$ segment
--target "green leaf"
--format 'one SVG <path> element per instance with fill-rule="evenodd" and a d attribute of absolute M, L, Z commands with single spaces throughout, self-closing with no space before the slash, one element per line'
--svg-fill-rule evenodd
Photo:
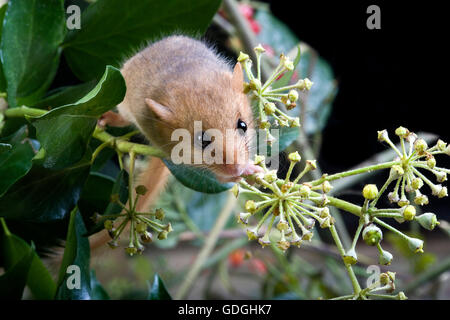
<path fill-rule="evenodd" d="M 162 280 L 158 274 L 155 274 L 153 283 L 151 286 L 149 285 L 150 290 L 148 298 L 148 300 L 172 300 L 172 298 L 168 292 Z"/>
<path fill-rule="evenodd" d="M 100 76 L 105 66 L 110 65 L 119 66 L 125 57 L 144 45 L 150 40 L 154 40 L 164 35 L 168 35 L 176 32 L 190 34 L 203 34 L 220 4 L 220 0 L 173 1 L 159 0 L 135 0 L 131 1 L 115 0 L 98 0 L 83 11 L 81 18 L 81 30 L 71 30 L 67 35 L 63 45 L 64 49 L 64 54 L 72 71 L 82 80 L 87 81 Z"/>
<path fill-rule="evenodd" d="M 205 169 L 201 169 L 193 167 L 188 165 L 180 164 L 175 164 L 169 160 L 163 158 L 163 161 L 171 172 L 176 178 L 179 181 L 185 186 L 196 191 L 207 193 L 219 193 L 229 189 L 233 186 L 233 183 L 220 183 L 215 177 L 213 173 Z"/>
<path fill-rule="evenodd" d="M 34 250 L 30 249 L 21 259 L 7 270 L 0 278 L 0 299 L 7 299 L 9 300 L 14 299 L 18 300 L 22 298 L 23 292 L 26 284 L 30 269 L 33 259 Z"/>
<path fill-rule="evenodd" d="M 77 85 L 59 88 L 51 93 L 46 97 L 35 104 L 35 107 L 41 108 L 45 108 L 49 107 L 53 108 L 65 105 L 74 103 L 89 93 L 97 85 L 96 81 L 91 81 Z"/>
<path fill-rule="evenodd" d="M 75 207 L 70 214 L 70 219 L 64 254 L 61 266 L 60 268 L 55 299 L 62 300 L 86 300 L 91 299 L 91 284 L 89 264 L 90 254 L 89 239 L 83 235 L 87 232 L 81 215 L 76 207 Z M 80 288 L 69 288 L 68 284 L 73 284 L 72 278 L 77 275 L 77 271 L 67 272 L 70 271 L 69 266 L 74 266 L 78 268 L 80 278 L 79 282 Z"/>
<path fill-rule="evenodd" d="M 49 271 L 48 271 L 39 257 L 34 251 L 31 246 L 27 244 L 24 240 L 13 234 L 4 232 L 2 247 L 4 264 L 7 271 L 11 268 L 30 252 L 32 256 L 32 260 L 28 275 L 26 282 L 35 299 L 47 299 L 45 300 L 53 299 L 56 289 L 56 285 Z"/>
<path fill-rule="evenodd" d="M 26 97 L 32 95 L 38 91 L 43 94 L 53 80 L 59 60 L 60 52 L 59 46 L 63 41 L 65 33 L 65 14 L 62 0 L 15 0 L 9 2 L 3 24 L 2 37 L 0 45 L 0 50 L 3 66 L 3 71 L 6 81 L 9 106 L 16 107 L 18 97 Z"/>
<path fill-rule="evenodd" d="M 84 159 L 71 167 L 59 170 L 52 170 L 43 168 L 37 165 L 33 166 L 29 173 L 11 187 L 5 195 L 0 200 L 0 215 L 9 219 L 34 221 L 39 222 L 54 220 L 64 219 L 79 199 L 83 185 L 88 176 L 90 167 L 90 159 Z"/>
<path fill-rule="evenodd" d="M 209 231 L 214 225 L 221 210 L 225 205 L 227 197 L 227 193 L 215 194 L 206 194 L 202 193 L 194 192 L 189 200 L 188 200 L 186 208 L 189 216 L 199 229 L 203 231 Z"/>
<path fill-rule="evenodd" d="M 277 154 L 278 154 L 287 148 L 290 144 L 296 140 L 300 132 L 299 128 L 296 127 L 292 128 L 284 127 L 279 128 L 275 128 L 271 129 L 271 134 L 277 137 L 278 134 L 277 140 L 278 146 L 278 150 Z M 259 144 L 258 142 L 258 154 L 267 154 L 268 157 L 274 156 L 271 146 L 265 143 Z M 258 132 L 258 134 L 265 134 L 265 132 Z M 279 130 L 277 134 L 275 134 L 275 130 Z M 258 140 L 259 143 L 259 137 Z"/>
<path fill-rule="evenodd" d="M 124 80 L 119 70 L 108 65 L 102 78 L 94 89 L 76 103 L 59 107 L 39 117 L 31 118 L 32 123 L 37 131 L 37 138 L 45 150 L 45 159 L 43 166 L 47 168 L 63 168 L 80 160 L 85 153 L 91 136 L 96 125 L 98 117 L 115 106 L 122 101 L 125 94 L 126 88 Z"/>
<path fill-rule="evenodd" d="M 0 92 L 6 92 L 6 81 L 5 79 L 2 64 L 0 59 Z M 3 26 L 3 22 L 5 14 L 7 7 L 8 4 L 6 2 L 0 9 L 0 44 L 1 42 L 2 32 Z"/>
<path fill-rule="evenodd" d="M 0 154 L 4 153 L 5 152 L 10 151 L 12 149 L 12 145 L 7 143 L 0 143 Z"/>
<path fill-rule="evenodd" d="M 91 270 L 90 277 L 91 297 L 92 300 L 109 300 L 110 298 L 109 296 L 98 280 L 97 281 L 96 275 L 94 270 Z"/>
<path fill-rule="evenodd" d="M 91 181 L 88 180 L 83 191 L 83 194 L 91 194 L 91 202 L 86 196 L 82 196 L 79 202 L 80 210 L 84 218 L 91 217 L 96 212 L 102 215 L 119 214 L 122 210 L 121 206 L 116 203 L 112 203 L 110 200 L 111 194 L 118 194 L 121 202 L 126 203 L 128 196 L 128 184 L 126 171 L 123 170 L 119 172 L 116 180 L 98 173 L 91 174 Z M 91 227 L 88 223 L 88 231 L 87 235 L 91 235 L 98 232 L 104 228 L 103 220 Z M 88 206 L 88 200 L 90 206 Z"/>
<path fill-rule="evenodd" d="M 4 139 L 0 139 L 1 142 L 8 142 L 8 144 L 0 143 L 0 197 L 5 194 L 5 192 L 21 178 L 28 173 L 32 166 L 32 160 L 35 154 L 30 143 L 26 138 L 26 127 L 24 126 L 13 135 L 11 137 Z"/>

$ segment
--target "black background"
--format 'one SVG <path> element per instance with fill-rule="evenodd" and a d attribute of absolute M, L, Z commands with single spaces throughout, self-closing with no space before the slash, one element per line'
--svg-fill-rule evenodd
<path fill-rule="evenodd" d="M 433 1 L 421 2 L 397 1 L 264 1 L 270 3 L 273 14 L 288 25 L 301 40 L 309 44 L 318 51 L 321 56 L 331 64 L 339 84 L 339 90 L 328 125 L 323 133 L 323 144 L 319 160 L 322 168 L 329 173 L 348 169 L 378 152 L 385 150 L 386 146 L 377 141 L 377 130 L 388 129 L 393 140 L 397 137 L 392 133 L 400 124 L 413 131 L 426 131 L 436 133 L 445 141 L 450 141 L 448 107 L 448 75 L 449 68 L 447 44 L 448 40 L 448 12 L 443 7 L 443 2 Z M 366 12 L 368 5 L 377 4 L 381 10 L 381 30 L 369 30 L 366 26 L 366 21 L 369 16 Z M 430 197 L 431 204 L 425 208 L 439 212 L 439 217 L 450 218 L 448 210 L 450 203 L 449 198 L 441 199 Z M 438 164 L 450 167 L 450 157 L 441 156 L 437 158 Z M 381 185 L 386 177 L 382 176 L 376 179 L 377 184 Z M 353 188 L 358 189 L 363 183 Z"/>

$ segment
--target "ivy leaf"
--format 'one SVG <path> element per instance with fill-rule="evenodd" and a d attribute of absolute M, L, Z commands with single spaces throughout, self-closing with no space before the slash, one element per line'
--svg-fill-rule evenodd
<path fill-rule="evenodd" d="M 45 151 L 44 167 L 59 169 L 70 165 L 80 160 L 85 153 L 91 136 L 96 125 L 98 117 L 122 101 L 125 94 L 126 88 L 124 80 L 119 70 L 108 65 L 102 78 L 94 89 L 76 103 L 56 108 L 45 114 L 39 117 L 31 118 L 32 123 L 37 131 L 37 138 Z"/>
<path fill-rule="evenodd" d="M 185 186 L 196 191 L 207 193 L 219 193 L 229 189 L 233 186 L 233 183 L 220 183 L 216 178 L 214 174 L 208 170 L 196 168 L 188 165 L 180 164 L 175 164 L 169 160 L 163 158 L 163 161 L 171 172 L 175 177 L 179 181 Z"/>
<path fill-rule="evenodd" d="M 110 298 L 109 296 L 98 280 L 97 281 L 96 275 L 94 270 L 91 270 L 90 277 L 91 297 L 92 300 L 109 300 Z"/>
<path fill-rule="evenodd" d="M 50 273 L 46 268 L 41 260 L 30 245 L 27 244 L 24 240 L 9 232 L 4 232 L 2 247 L 4 263 L 6 270 L 10 269 L 24 257 L 31 253 L 31 263 L 26 281 L 27 285 L 32 293 L 35 299 L 53 299 L 56 289 L 56 285 Z"/>
<path fill-rule="evenodd" d="M 60 51 L 59 46 L 65 37 L 65 14 L 62 0 L 15 0 L 8 3 L 3 24 L 2 36 L 0 44 L 0 51 L 7 88 L 8 102 L 11 108 L 17 106 L 17 98 L 31 96 L 37 92 L 43 94 L 54 78 L 59 61 Z"/>
<path fill-rule="evenodd" d="M 189 216 L 199 229 L 203 231 L 209 231 L 214 225 L 221 210 L 224 206 L 227 198 L 227 194 L 223 193 L 219 194 L 206 194 L 202 193 L 194 192 L 191 197 L 187 202 L 186 210 Z"/>
<path fill-rule="evenodd" d="M 64 53 L 70 67 L 78 78 L 87 81 L 100 76 L 106 65 L 119 66 L 123 59 L 151 40 L 176 32 L 182 32 L 188 34 L 203 34 L 220 4 L 219 0 L 174 1 L 158 0 L 151 1 L 147 0 L 135 0 L 131 1 L 115 0 L 98 0 L 83 11 L 81 16 L 82 28 L 77 30 L 71 30 L 67 35 L 63 45 Z"/>
<path fill-rule="evenodd" d="M 26 127 L 24 126 L 9 138 L 1 139 L 0 142 L 8 142 L 8 144 L 0 143 L 0 197 L 5 194 L 5 192 L 21 178 L 28 173 L 32 166 L 32 160 L 35 154 L 31 145 L 26 139 Z"/>
<path fill-rule="evenodd" d="M 7 7 L 8 4 L 6 2 L 0 9 L 0 44 L 1 42 L 2 32 L 3 26 L 3 22 L 5 14 Z M 0 92 L 6 92 L 6 81 L 4 75 L 3 69 L 1 61 L 0 62 Z"/>
<path fill-rule="evenodd" d="M 55 299 L 60 300 L 86 300 L 91 299 L 91 283 L 89 266 L 90 254 L 89 239 L 83 235 L 87 232 L 81 215 L 76 207 L 75 207 L 70 214 L 70 219 L 67 237 L 66 241 L 66 245 L 57 283 L 57 290 Z M 77 282 L 73 279 L 79 275 L 79 288 L 70 288 L 69 285 Z M 67 269 L 71 266 L 73 266 L 75 271 L 69 272 L 72 269 Z"/>
<path fill-rule="evenodd" d="M 40 102 L 35 103 L 35 107 L 42 108 L 46 108 L 50 107 L 53 108 L 69 104 L 72 104 L 79 100 L 90 92 L 97 85 L 97 81 L 91 81 L 77 85 L 60 88 L 52 92 L 46 97 L 39 101 Z"/>
<path fill-rule="evenodd" d="M 148 284 L 150 289 L 149 291 L 148 300 L 172 300 L 172 298 L 168 292 L 162 280 L 158 274 L 155 274 L 153 283 L 150 287 L 150 285 L 149 281 Z"/>
<path fill-rule="evenodd" d="M 90 157 L 87 157 L 73 166 L 59 170 L 45 169 L 35 164 L 28 174 L 14 184 L 0 200 L 0 216 L 10 219 L 41 222 L 64 219 L 80 198 L 82 188 L 88 176 L 90 168 Z"/>
<path fill-rule="evenodd" d="M 19 300 L 22 297 L 29 273 L 29 272 L 33 259 L 34 250 L 30 249 L 21 259 L 7 270 L 0 278 L 0 299 L 9 299 L 7 300 L 15 299 Z"/>

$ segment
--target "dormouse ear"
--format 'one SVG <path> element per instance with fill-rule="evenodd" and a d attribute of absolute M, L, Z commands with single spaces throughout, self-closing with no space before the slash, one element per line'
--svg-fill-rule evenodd
<path fill-rule="evenodd" d="M 147 105 L 150 109 L 156 116 L 162 120 L 168 121 L 173 118 L 173 114 L 171 110 L 167 107 L 163 105 L 160 104 L 152 99 L 146 97 L 145 101 Z"/>
<path fill-rule="evenodd" d="M 238 62 L 237 62 L 234 68 L 232 78 L 232 85 L 233 89 L 238 90 L 236 91 L 242 92 L 244 83 L 243 80 L 243 73 L 241 64 Z"/>

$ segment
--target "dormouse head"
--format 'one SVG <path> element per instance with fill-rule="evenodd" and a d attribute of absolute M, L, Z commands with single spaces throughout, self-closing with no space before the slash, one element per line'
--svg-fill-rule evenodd
<path fill-rule="evenodd" d="M 159 129 L 162 135 L 169 137 L 169 143 L 159 144 L 160 148 L 164 149 L 174 163 L 183 163 L 207 169 L 213 172 L 219 181 L 224 182 L 238 181 L 241 175 L 247 175 L 260 171 L 260 168 L 251 163 L 250 154 L 255 151 L 256 137 L 254 127 L 252 112 L 247 96 L 243 92 L 243 76 L 241 64 L 237 63 L 232 73 L 224 69 L 209 70 L 206 68 L 194 76 L 180 78 L 167 89 L 168 94 L 163 97 L 159 97 L 159 101 L 147 98 L 146 103 L 154 116 L 161 125 Z"/>

